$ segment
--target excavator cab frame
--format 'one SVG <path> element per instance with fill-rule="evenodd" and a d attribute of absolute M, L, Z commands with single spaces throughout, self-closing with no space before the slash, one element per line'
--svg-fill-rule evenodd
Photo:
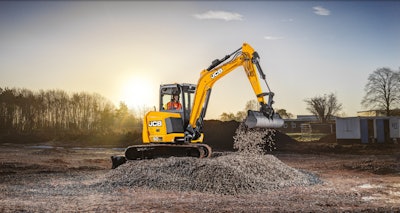
<path fill-rule="evenodd" d="M 189 122 L 189 119 L 193 104 L 196 87 L 196 85 L 194 84 L 190 84 L 186 83 L 180 84 L 174 83 L 176 84 L 166 84 L 160 85 L 160 90 L 159 111 L 162 112 L 169 112 L 180 113 L 182 118 L 183 126 L 187 126 Z M 178 110 L 174 109 L 169 109 L 168 110 L 167 105 L 171 100 L 174 95 L 178 95 L 179 96 L 179 100 L 182 106 L 182 108 Z"/>

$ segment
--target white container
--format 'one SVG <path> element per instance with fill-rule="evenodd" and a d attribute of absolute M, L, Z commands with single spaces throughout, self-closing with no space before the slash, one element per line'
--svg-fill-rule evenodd
<path fill-rule="evenodd" d="M 341 118 L 337 117 L 336 120 L 336 138 L 339 139 L 361 139 L 360 122 L 360 118 L 358 117 L 353 117 Z"/>

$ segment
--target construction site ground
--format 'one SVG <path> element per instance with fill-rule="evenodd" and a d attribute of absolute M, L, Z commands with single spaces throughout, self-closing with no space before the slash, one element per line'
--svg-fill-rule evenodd
<path fill-rule="evenodd" d="M 400 212 L 400 151 L 398 145 L 368 147 L 357 145 L 340 146 L 332 142 L 299 144 L 288 146 L 281 151 L 273 152 L 274 156 L 285 164 L 296 169 L 308 172 L 318 177 L 322 182 L 309 186 L 298 186 L 286 187 L 261 193 L 227 195 L 195 191 L 184 191 L 153 189 L 137 187 L 109 187 L 98 189 L 99 184 L 111 171 L 110 155 L 121 155 L 124 150 L 107 148 L 69 147 L 64 144 L 55 142 L 49 142 L 36 145 L 29 144 L 13 144 L 9 143 L 0 145 L 0 212 L 274 212 Z"/>

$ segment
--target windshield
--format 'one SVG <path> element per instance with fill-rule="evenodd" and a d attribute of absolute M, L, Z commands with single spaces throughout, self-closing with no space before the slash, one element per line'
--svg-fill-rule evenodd
<path fill-rule="evenodd" d="M 162 85 L 160 88 L 160 111 L 181 111 L 185 110 L 185 112 L 190 113 L 194 99 L 195 87 L 195 85 L 188 85 L 184 84 L 184 85 L 173 84 L 171 85 Z"/>

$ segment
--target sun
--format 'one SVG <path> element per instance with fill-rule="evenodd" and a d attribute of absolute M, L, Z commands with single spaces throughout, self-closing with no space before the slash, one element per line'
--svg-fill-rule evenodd
<path fill-rule="evenodd" d="M 125 103 L 129 107 L 142 107 L 146 106 L 149 107 L 154 105 L 153 101 L 157 99 L 155 97 L 158 95 L 154 93 L 154 85 L 147 79 L 141 76 L 133 76 L 133 77 L 126 79 L 122 84 L 121 101 Z"/>

